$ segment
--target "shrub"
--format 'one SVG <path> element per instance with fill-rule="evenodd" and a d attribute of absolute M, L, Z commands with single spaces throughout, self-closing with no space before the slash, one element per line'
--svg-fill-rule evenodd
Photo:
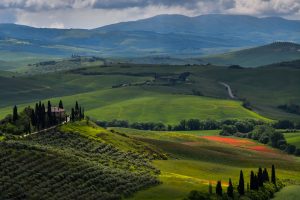
<path fill-rule="evenodd" d="M 295 155 L 298 156 L 300 156 L 300 149 L 298 147 L 295 151 Z"/>
<path fill-rule="evenodd" d="M 237 133 L 237 128 L 233 125 L 223 125 L 222 130 L 220 134 L 221 135 L 226 135 L 224 136 L 232 135 L 236 133 Z"/>
<path fill-rule="evenodd" d="M 190 192 L 187 198 L 184 199 L 187 200 L 209 200 L 211 199 L 209 195 L 205 193 L 203 193 L 199 191 L 194 190 Z"/>
<path fill-rule="evenodd" d="M 287 144 L 287 146 L 285 150 L 288 154 L 294 154 L 296 150 L 296 146 L 295 145 Z"/>

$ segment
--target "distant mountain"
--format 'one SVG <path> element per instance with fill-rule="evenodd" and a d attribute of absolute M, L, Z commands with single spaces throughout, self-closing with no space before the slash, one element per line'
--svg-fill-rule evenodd
<path fill-rule="evenodd" d="M 10 24 L 0 24 L 0 60 L 5 62 L 10 61 L 17 56 L 29 58 L 45 57 L 49 56 L 54 57 L 65 57 L 72 54 L 87 55 L 93 55 L 103 57 L 146 57 L 169 56 L 179 58 L 196 57 L 213 54 L 227 52 L 231 50 L 262 45 L 276 41 L 287 41 L 300 42 L 300 21 L 281 19 L 283 18 L 260 18 L 238 15 L 205 15 L 194 17 L 190 17 L 179 15 L 161 15 L 152 18 L 130 22 L 124 22 L 90 30 L 78 29 L 51 29 L 35 28 L 26 26 Z"/>
<path fill-rule="evenodd" d="M 160 15 L 150 18 L 136 21 L 119 23 L 110 25 L 95 29 L 99 31 L 145 31 L 161 33 L 190 33 L 199 35 L 203 34 L 207 35 L 208 34 L 219 36 L 222 34 L 239 35 L 239 33 L 259 32 L 262 33 L 277 33 L 300 32 L 300 21 L 283 19 L 278 17 L 272 17 L 260 18 L 243 15 L 233 15 L 211 14 L 209 15 L 203 15 L 195 17 L 189 17 L 181 15 Z"/>
<path fill-rule="evenodd" d="M 287 42 L 276 42 L 271 44 L 242 50 L 217 55 L 209 56 L 201 58 L 203 61 L 219 65 L 240 65 L 246 67 L 255 67 L 259 66 L 268 65 L 275 63 L 300 59 L 300 44 L 293 43 Z"/>

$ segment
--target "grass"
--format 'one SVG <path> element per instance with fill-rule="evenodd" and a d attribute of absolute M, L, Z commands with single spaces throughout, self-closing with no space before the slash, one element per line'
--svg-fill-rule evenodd
<path fill-rule="evenodd" d="M 288 200 L 296 200 L 300 199 L 300 192 L 299 194 L 300 187 L 299 185 L 297 185 L 292 186 L 288 186 L 284 188 L 279 192 L 275 194 L 275 196 L 274 200 L 283 200 L 281 199 Z"/>
<path fill-rule="evenodd" d="M 144 131 L 127 129 L 113 128 L 116 131 L 121 132 L 157 147 L 168 153 L 170 160 L 164 160 L 154 161 L 154 165 L 162 171 L 159 177 L 163 184 L 136 193 L 131 199 L 140 199 L 149 200 L 160 199 L 165 200 L 178 199 L 183 199 L 192 190 L 200 190 L 204 192 L 208 192 L 208 184 L 210 180 L 214 186 L 216 180 L 221 180 L 225 189 L 229 178 L 232 178 L 235 187 L 238 182 L 239 172 L 242 169 L 244 173 L 246 182 L 247 183 L 249 179 L 250 171 L 255 170 L 259 167 L 267 167 L 269 171 L 272 164 L 275 164 L 277 171 L 277 176 L 287 184 L 300 184 L 300 160 L 293 156 L 288 155 L 270 147 L 260 144 L 248 139 L 232 138 L 230 140 L 237 140 L 233 143 L 226 143 L 209 139 L 209 137 L 217 137 L 217 131 L 209 131 L 206 135 L 206 131 L 196 132 L 168 132 Z M 271 151 L 265 151 L 255 150 L 251 148 L 245 148 L 250 145 L 261 146 Z M 219 137 L 228 139 L 228 137 Z"/>
<path fill-rule="evenodd" d="M 70 107 L 74 105 L 75 100 L 78 100 L 85 108 L 86 114 L 93 118 L 102 120 L 125 119 L 131 122 L 161 122 L 167 124 L 177 124 L 180 120 L 193 118 L 200 119 L 214 119 L 218 120 L 223 119 L 250 119 L 269 120 L 241 106 L 241 102 L 235 101 L 188 95 L 174 94 L 164 94 L 143 90 L 137 87 L 131 87 L 129 88 L 123 88 L 102 90 L 98 91 L 50 99 L 53 102 L 58 102 L 62 99 L 66 108 L 70 109 Z M 2 116 L 11 112 L 11 107 L 7 107 L 0 110 Z M 21 108 L 27 104 L 18 106 Z"/>
<path fill-rule="evenodd" d="M 64 99 L 69 106 L 76 99 L 86 103 L 90 115 L 106 119 L 119 118 L 144 121 L 164 121 L 168 123 L 173 123 L 182 117 L 201 117 L 202 119 L 215 118 L 243 117 L 257 118 L 254 113 L 240 107 L 240 102 L 226 101 L 228 94 L 225 88 L 219 82 L 226 82 L 232 87 L 234 94 L 249 101 L 254 112 L 271 119 L 285 119 L 300 120 L 300 116 L 278 109 L 278 105 L 300 101 L 300 94 L 298 89 L 300 70 L 288 67 L 270 67 L 254 69 L 228 69 L 223 67 L 207 66 L 182 66 L 160 65 L 137 65 L 127 64 L 121 65 L 115 64 L 107 67 L 101 66 L 88 67 L 75 72 L 65 71 L 50 73 L 46 76 L 36 75 L 25 75 L 14 78 L 0 75 L 0 97 L 1 117 L 8 112 L 4 110 L 16 104 L 29 104 L 38 100 L 51 98 Z M 163 81 L 153 82 L 155 72 L 163 77 L 175 77 L 184 72 L 191 72 L 187 82 L 172 84 Z M 120 84 L 136 85 L 114 89 L 110 88 Z M 193 95 L 193 90 L 207 97 L 200 97 Z M 142 84 L 148 81 L 152 84 Z"/>
<path fill-rule="evenodd" d="M 292 133 L 285 133 L 284 135 L 286 139 L 288 144 L 290 144 L 294 145 L 298 148 L 300 148 L 300 132 L 296 132 Z"/>

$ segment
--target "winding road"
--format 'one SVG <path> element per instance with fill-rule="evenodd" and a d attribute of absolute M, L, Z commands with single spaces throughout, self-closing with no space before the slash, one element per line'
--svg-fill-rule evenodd
<path fill-rule="evenodd" d="M 231 87 L 227 84 L 223 82 L 218 82 L 225 87 L 227 89 L 229 97 L 233 99 L 237 99 L 236 98 L 233 93 Z"/>

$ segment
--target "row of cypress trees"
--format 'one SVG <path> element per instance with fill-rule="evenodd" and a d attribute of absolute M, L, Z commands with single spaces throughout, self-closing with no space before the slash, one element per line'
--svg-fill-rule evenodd
<path fill-rule="evenodd" d="M 31 118 L 31 125 L 37 127 L 38 130 L 53 126 L 58 124 L 65 120 L 65 116 L 64 115 L 58 116 L 56 116 L 56 114 L 52 112 L 52 105 L 50 101 L 48 101 L 46 110 L 44 103 L 38 102 L 40 103 L 36 103 L 35 108 L 36 109 L 32 109 Z M 60 100 L 58 109 L 64 109 L 63 104 L 64 103 Z"/>
<path fill-rule="evenodd" d="M 248 185 L 247 189 L 250 190 L 258 190 L 261 186 L 262 188 L 264 183 L 270 182 L 269 175 L 266 167 L 263 171 L 261 167 L 260 167 L 257 174 L 256 174 L 252 171 L 251 170 L 250 179 L 250 186 Z M 242 196 L 243 195 L 245 195 L 245 185 L 243 172 L 241 169 L 240 173 L 239 182 L 237 189 L 238 193 Z M 227 196 L 233 198 L 234 196 L 234 188 L 232 182 L 230 177 L 227 189 Z M 219 180 L 216 185 L 216 193 L 218 196 L 222 196 L 223 194 L 222 184 Z M 276 187 L 276 178 L 275 167 L 276 166 L 272 165 L 271 183 L 273 183 Z M 212 186 L 210 182 L 209 187 L 209 192 L 211 195 L 212 191 Z"/>

